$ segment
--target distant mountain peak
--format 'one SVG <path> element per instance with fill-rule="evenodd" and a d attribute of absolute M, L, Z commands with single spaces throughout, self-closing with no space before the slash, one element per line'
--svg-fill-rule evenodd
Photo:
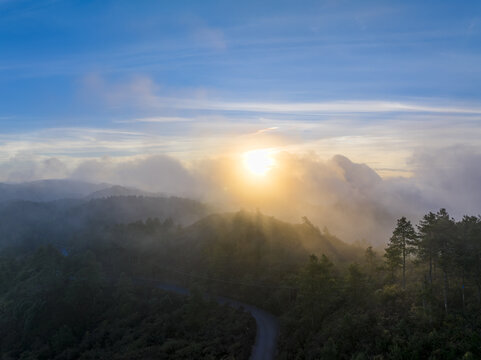
<path fill-rule="evenodd" d="M 38 201 L 36 202 L 53 201 L 63 199 L 80 199 L 92 193 L 110 186 L 109 184 L 95 184 L 82 181 L 67 179 L 51 179 L 49 180 L 43 180 L 20 183 L 0 183 L 0 202 L 17 201 Z"/>
<path fill-rule="evenodd" d="M 90 194 L 85 198 L 90 199 L 95 199 L 112 197 L 125 196 L 154 196 L 156 195 L 136 188 L 126 187 L 118 185 L 114 185 L 107 188 L 96 191 Z"/>

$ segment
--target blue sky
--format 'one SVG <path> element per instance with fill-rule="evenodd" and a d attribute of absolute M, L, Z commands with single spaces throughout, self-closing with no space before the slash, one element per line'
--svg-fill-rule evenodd
<path fill-rule="evenodd" d="M 7 162 L 20 157 L 61 158 L 124 157 L 149 154 L 168 154 L 184 158 L 220 153 L 225 146 L 235 144 L 236 148 L 272 146 L 292 151 L 314 151 L 326 156 L 341 153 L 379 169 L 409 170 L 409 156 L 420 148 L 467 145 L 477 149 L 481 144 L 481 5 L 480 1 L 141 1 L 0 0 L 0 161 Z"/>

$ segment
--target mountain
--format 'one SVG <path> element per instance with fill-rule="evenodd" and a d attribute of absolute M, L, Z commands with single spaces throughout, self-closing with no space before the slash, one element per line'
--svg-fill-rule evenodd
<path fill-rule="evenodd" d="M 0 204 L 0 247 L 23 244 L 31 246 L 47 243 L 63 244 L 76 236 L 79 232 L 94 231 L 116 224 L 127 223 L 156 218 L 162 221 L 170 219 L 176 224 L 187 225 L 196 221 L 212 212 L 207 206 L 195 200 L 173 197 L 118 196 L 91 200 L 71 199 L 65 199 L 47 202 L 21 201 L 12 201 Z"/>
<path fill-rule="evenodd" d="M 94 184 L 86 182 L 64 179 L 66 180 L 45 180 L 22 183 L 0 183 L 0 202 L 15 201 L 19 201 L 19 200 L 40 202 L 49 201 L 53 201 L 61 199 L 73 199 L 86 197 L 93 193 L 109 187 L 111 185 L 103 184 Z"/>
<path fill-rule="evenodd" d="M 138 189 L 129 187 L 125 187 L 117 185 L 113 185 L 115 186 L 108 187 L 94 192 L 88 195 L 85 199 L 95 199 L 112 197 L 131 196 L 144 196 L 155 197 L 156 194 L 151 193 Z"/>
<path fill-rule="evenodd" d="M 73 221 L 77 223 L 79 219 L 89 223 L 126 223 L 133 222 L 150 218 L 156 218 L 163 220 L 170 218 L 177 224 L 187 225 L 196 221 L 205 216 L 211 212 L 207 206 L 202 203 L 195 200 L 177 197 L 158 197 L 136 196 L 110 196 L 112 197 L 94 199 L 83 202 L 67 210 L 65 216 Z"/>
<path fill-rule="evenodd" d="M 294 224 L 279 220 L 271 216 L 243 211 L 232 213 L 211 214 L 184 228 L 172 238 L 172 246 L 177 248 L 178 255 L 169 259 L 165 259 L 165 263 L 182 263 L 186 266 L 185 270 L 191 272 L 200 269 L 204 269 L 210 273 L 234 278 L 247 277 L 253 279 L 262 279 L 271 274 L 287 271 L 291 271 L 307 260 L 310 254 L 326 255 L 332 260 L 343 263 L 358 260 L 361 252 L 358 247 L 346 243 L 332 235 L 322 232 L 305 218 L 302 223 Z"/>

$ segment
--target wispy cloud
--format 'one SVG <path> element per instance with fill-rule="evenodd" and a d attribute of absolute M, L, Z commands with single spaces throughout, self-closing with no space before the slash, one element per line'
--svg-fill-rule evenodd
<path fill-rule="evenodd" d="M 183 159 L 193 159 L 215 154 L 249 150 L 253 148 L 274 147 L 296 153 L 313 151 L 325 157 L 341 153 L 358 162 L 365 162 L 384 176 L 409 175 L 413 166 L 406 160 L 420 148 L 435 150 L 441 146 L 456 146 L 462 144 L 477 147 L 481 146 L 480 116 L 467 114 L 405 113 L 398 114 L 381 113 L 379 118 L 370 113 L 364 114 L 342 114 L 323 116 L 305 116 L 301 113 L 264 117 L 233 114 L 193 116 L 156 116 L 124 120 L 111 123 L 112 128 L 55 128 L 36 131 L 17 131 L 0 135 L 0 161 L 6 161 L 20 154 L 35 154 L 46 157 L 50 156 L 80 158 L 136 156 L 150 154 L 171 154 Z"/>
<path fill-rule="evenodd" d="M 278 130 L 280 128 L 276 126 L 271 126 L 273 127 L 270 127 L 258 130 L 257 131 L 253 133 L 253 135 L 257 135 L 272 131 Z"/>
<path fill-rule="evenodd" d="M 28 132 L 20 134 L 0 135 L 0 160 L 6 161 L 19 155 L 33 154 L 46 157 L 51 156 L 71 157 L 76 158 L 97 157 L 107 155 L 119 155 L 138 154 L 139 152 L 160 151 L 166 151 L 173 139 L 162 139 L 162 137 L 136 131 L 109 129 L 83 128 L 53 128 L 37 131 Z"/>
<path fill-rule="evenodd" d="M 85 77 L 84 83 L 89 94 L 102 97 L 109 105 L 122 107 L 131 106 L 154 109 L 201 110 L 223 112 L 247 112 L 254 113 L 319 115 L 340 114 L 414 113 L 435 114 L 481 115 L 481 106 L 478 102 L 462 103 L 437 99 L 410 101 L 360 100 L 338 100 L 332 101 L 294 102 L 290 101 L 276 102 L 246 101 L 233 101 L 221 99 L 202 89 L 185 92 L 180 96 L 173 96 L 167 95 L 165 90 L 160 91 L 161 86 L 155 83 L 151 78 L 143 76 L 137 76 L 125 82 L 111 83 L 96 74 L 91 74 Z M 158 120 L 163 121 L 161 115 Z"/>
<path fill-rule="evenodd" d="M 309 113 L 313 114 L 348 113 L 369 113 L 410 112 L 452 114 L 481 114 L 481 107 L 461 107 L 441 106 L 437 105 L 433 106 L 399 102 L 379 101 L 345 101 L 323 102 L 277 103 L 253 102 L 243 102 L 211 101 L 207 100 L 201 101 L 182 99 L 166 99 L 158 98 L 164 107 L 168 101 L 172 106 L 179 108 L 230 111 L 240 111 L 266 113 Z"/>
<path fill-rule="evenodd" d="M 189 122 L 194 121 L 196 120 L 194 118 L 182 117 L 180 117 L 158 116 L 156 117 L 149 117 L 132 119 L 124 120 L 115 120 L 112 122 L 117 123 L 162 123 L 183 122 Z"/>
<path fill-rule="evenodd" d="M 298 102 L 231 101 L 200 89 L 175 91 L 164 88 L 147 76 L 133 76 L 127 81 L 107 81 L 104 77 L 94 74 L 85 78 L 84 96 L 90 96 L 95 101 L 101 101 L 118 114 L 118 119 L 110 115 L 110 122 L 99 128 L 75 128 L 45 129 L 41 131 L 17 131 L 9 135 L 0 135 L 0 160 L 5 161 L 19 154 L 34 153 L 44 156 L 69 156 L 78 158 L 135 156 L 155 153 L 174 154 L 180 158 L 192 159 L 212 154 L 247 150 L 256 147 L 278 147 L 295 153 L 314 151 L 323 156 L 331 156 L 341 153 L 358 162 L 365 162 L 384 176 L 390 176 L 410 173 L 411 169 L 407 159 L 419 148 L 438 149 L 442 138 L 442 146 L 455 146 L 461 144 L 481 147 L 481 107 L 478 102 L 463 103 L 438 100 L 413 99 L 409 101 L 391 101 L 353 100 Z M 124 114 L 135 114 L 130 119 Z"/>

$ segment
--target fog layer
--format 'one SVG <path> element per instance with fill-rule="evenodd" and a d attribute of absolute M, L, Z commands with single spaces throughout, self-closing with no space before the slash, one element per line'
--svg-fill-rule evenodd
<path fill-rule="evenodd" d="M 298 221 L 301 216 L 307 216 L 314 223 L 322 228 L 327 227 L 329 231 L 348 241 L 367 241 L 380 245 L 386 241 L 397 217 L 404 215 L 416 222 L 424 212 L 446 207 L 456 218 L 465 213 L 480 213 L 481 201 L 481 154 L 467 148 L 457 147 L 431 152 L 418 152 L 409 159 L 409 165 L 413 169 L 411 177 L 383 178 L 367 165 L 353 162 L 340 154 L 328 159 L 321 158 L 314 153 L 300 154 L 280 152 L 275 155 L 276 165 L 264 179 L 252 179 L 242 165 L 240 157 L 228 156 L 200 160 L 185 164 L 170 156 L 156 155 L 122 160 L 107 158 L 81 161 L 73 167 L 65 161 L 54 158 L 39 161 L 14 159 L 1 165 L 3 181 L 21 181 L 51 178 L 67 178 L 97 183 L 108 183 L 135 187 L 151 192 L 195 198 L 231 210 L 240 208 L 255 209 L 292 221 Z"/>

